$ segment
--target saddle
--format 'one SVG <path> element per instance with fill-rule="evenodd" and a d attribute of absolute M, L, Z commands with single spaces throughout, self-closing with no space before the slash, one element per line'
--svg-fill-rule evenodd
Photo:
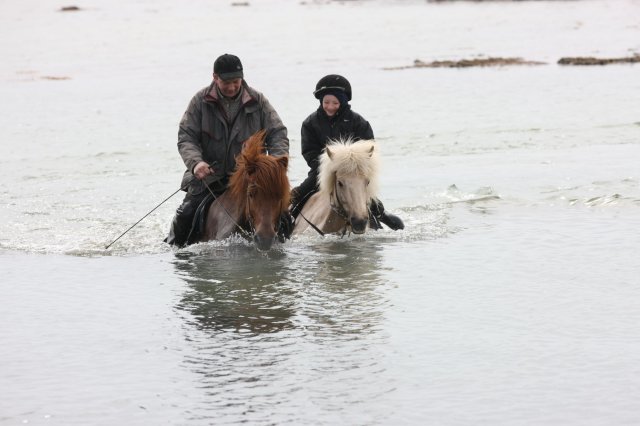
<path fill-rule="evenodd" d="M 200 203 L 196 210 L 192 223 L 191 229 L 187 238 L 187 245 L 192 244 L 198 242 L 204 231 L 206 223 L 207 215 L 209 208 L 215 199 L 211 193 L 208 193 L 205 197 Z"/>

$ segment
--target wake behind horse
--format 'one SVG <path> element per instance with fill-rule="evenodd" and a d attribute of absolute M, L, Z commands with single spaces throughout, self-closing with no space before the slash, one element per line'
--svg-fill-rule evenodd
<path fill-rule="evenodd" d="M 251 136 L 244 144 L 243 149 L 236 159 L 236 169 L 230 178 L 228 189 L 212 203 L 207 214 L 206 224 L 200 241 L 219 240 L 224 239 L 237 232 L 252 238 L 259 250 L 269 250 L 276 239 L 281 216 L 287 211 L 290 200 L 290 184 L 287 176 L 288 156 L 274 157 L 266 154 L 264 147 L 265 131 L 263 130 Z"/>
<path fill-rule="evenodd" d="M 378 189 L 377 178 L 379 166 L 379 161 L 374 140 L 362 140 L 355 142 L 348 140 L 338 140 L 329 142 L 320 158 L 318 181 L 319 191 L 311 196 L 304 206 L 296 220 L 293 234 L 297 235 L 306 231 L 314 226 L 324 233 L 341 233 L 352 232 L 356 234 L 365 233 L 369 223 L 369 206 L 372 199 L 376 198 Z"/>

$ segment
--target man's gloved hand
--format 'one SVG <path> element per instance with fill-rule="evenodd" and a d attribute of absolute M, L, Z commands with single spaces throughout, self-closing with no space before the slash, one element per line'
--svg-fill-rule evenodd
<path fill-rule="evenodd" d="M 198 163 L 197 163 L 193 170 L 193 174 L 197 179 L 201 180 L 208 176 L 213 174 L 214 172 L 213 170 L 208 163 L 202 161 Z"/>

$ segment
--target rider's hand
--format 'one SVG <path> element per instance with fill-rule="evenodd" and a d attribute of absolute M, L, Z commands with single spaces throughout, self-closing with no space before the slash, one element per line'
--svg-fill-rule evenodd
<path fill-rule="evenodd" d="M 214 173 L 209 164 L 203 161 L 200 161 L 194 168 L 193 173 L 196 178 L 200 180 L 204 179 L 205 177 L 210 175 Z"/>

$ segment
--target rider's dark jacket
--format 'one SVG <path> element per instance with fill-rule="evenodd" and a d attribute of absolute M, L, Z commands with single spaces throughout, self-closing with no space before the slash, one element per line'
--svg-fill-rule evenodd
<path fill-rule="evenodd" d="M 250 87 L 242 80 L 243 89 L 241 93 L 241 106 L 233 122 L 228 124 L 215 83 L 199 91 L 192 99 L 180 122 L 178 136 L 178 149 L 186 167 L 181 184 L 183 188 L 190 182 L 188 191 L 193 195 L 202 193 L 205 189 L 202 181 L 193 178 L 193 169 L 198 162 L 205 161 L 213 167 L 214 174 L 205 179 L 206 183 L 215 187 L 216 183 L 224 183 L 235 168 L 235 158 L 241 150 L 243 142 L 260 129 L 267 129 L 266 148 L 269 155 L 280 156 L 289 153 L 289 142 L 286 128 L 275 110 L 263 94 Z"/>
<path fill-rule="evenodd" d="M 301 152 L 311 170 L 308 175 L 316 175 L 319 164 L 319 157 L 330 139 L 341 139 L 366 140 L 374 138 L 373 131 L 368 121 L 356 112 L 352 111 L 350 105 L 344 104 L 336 113 L 333 117 L 328 117 L 321 106 L 304 120 L 301 130 Z"/>

